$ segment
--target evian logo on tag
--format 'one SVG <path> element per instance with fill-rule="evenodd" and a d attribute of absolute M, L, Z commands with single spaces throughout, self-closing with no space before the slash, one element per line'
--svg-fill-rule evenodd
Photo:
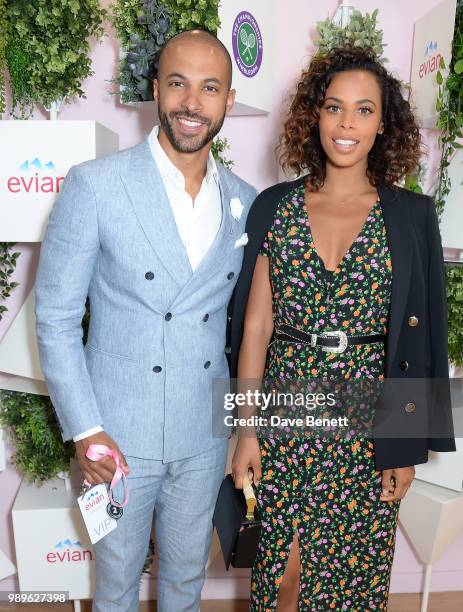
<path fill-rule="evenodd" d="M 55 165 L 51 160 L 43 164 L 40 159 L 36 157 L 33 161 L 25 160 L 19 167 L 19 171 L 17 176 L 10 176 L 7 180 L 7 188 L 9 192 L 14 194 L 21 193 L 59 193 L 65 177 L 57 175 Z"/>
<path fill-rule="evenodd" d="M 92 551 L 88 549 L 84 549 L 79 541 L 72 542 L 71 540 L 67 539 L 59 542 L 54 546 L 54 550 L 47 553 L 46 556 L 46 561 L 49 563 L 69 563 L 78 562 L 93 561 L 93 555 Z"/>
<path fill-rule="evenodd" d="M 90 490 L 86 495 L 84 499 L 85 506 L 84 507 L 85 511 L 90 511 L 97 507 L 99 504 L 105 500 L 104 494 L 99 494 Z"/>
<path fill-rule="evenodd" d="M 420 64 L 419 69 L 419 78 L 422 79 L 427 75 L 435 72 L 439 69 L 441 57 L 440 53 L 437 50 L 438 46 L 437 42 L 430 41 L 425 48 L 424 54 L 425 60 Z"/>

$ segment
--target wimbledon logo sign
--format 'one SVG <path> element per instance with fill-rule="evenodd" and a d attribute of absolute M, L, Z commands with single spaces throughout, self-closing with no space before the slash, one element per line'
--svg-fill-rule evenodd
<path fill-rule="evenodd" d="M 239 13 L 235 20 L 232 31 L 232 41 L 234 57 L 237 65 L 242 74 L 250 78 L 254 77 L 259 71 L 262 64 L 263 50 L 262 35 L 258 23 L 251 13 L 244 11 Z"/>

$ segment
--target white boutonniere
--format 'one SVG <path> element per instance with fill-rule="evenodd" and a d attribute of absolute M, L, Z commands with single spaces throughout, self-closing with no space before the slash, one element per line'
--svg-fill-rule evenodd
<path fill-rule="evenodd" d="M 243 234 L 235 243 L 234 248 L 244 247 L 248 242 L 249 240 L 247 233 L 243 233 Z"/>
<path fill-rule="evenodd" d="M 231 199 L 230 203 L 231 213 L 234 219 L 238 221 L 241 218 L 244 207 L 239 198 L 236 197 Z"/>

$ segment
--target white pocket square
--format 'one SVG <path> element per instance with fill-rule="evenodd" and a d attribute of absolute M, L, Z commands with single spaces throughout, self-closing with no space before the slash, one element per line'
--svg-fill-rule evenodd
<path fill-rule="evenodd" d="M 235 220 L 239 220 L 241 218 L 244 207 L 239 198 L 235 197 L 230 200 L 230 204 L 231 212 L 232 215 Z"/>
<path fill-rule="evenodd" d="M 234 248 L 244 247 L 248 242 L 249 240 L 247 233 L 244 233 L 235 243 Z"/>

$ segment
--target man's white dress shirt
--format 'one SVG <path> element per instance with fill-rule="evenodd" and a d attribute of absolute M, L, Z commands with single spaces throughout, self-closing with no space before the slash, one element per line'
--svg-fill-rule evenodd
<path fill-rule="evenodd" d="M 185 191 L 185 180 L 184 176 L 168 157 L 158 140 L 159 127 L 155 126 L 148 138 L 151 151 L 155 163 L 161 175 L 176 224 L 179 235 L 187 252 L 191 267 L 193 271 L 197 268 L 212 244 L 219 230 L 222 219 L 222 208 L 217 167 L 211 152 L 208 157 L 206 174 L 202 182 L 200 190 L 194 201 L 190 195 Z M 75 442 L 104 430 L 100 424 L 72 438 Z"/>

